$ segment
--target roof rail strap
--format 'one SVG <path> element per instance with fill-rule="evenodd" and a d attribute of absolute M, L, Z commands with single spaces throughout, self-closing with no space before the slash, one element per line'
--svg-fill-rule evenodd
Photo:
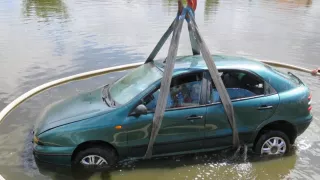
<path fill-rule="evenodd" d="M 170 45 L 166 62 L 166 65 L 164 69 L 163 77 L 161 81 L 159 98 L 158 98 L 154 115 L 152 129 L 149 142 L 147 151 L 144 158 L 147 159 L 151 158 L 153 150 L 153 145 L 161 125 L 165 110 L 167 101 L 167 98 L 169 94 L 172 77 L 174 67 L 175 59 L 177 55 L 182 26 L 185 18 L 185 11 L 181 16 L 177 18 L 177 24 L 175 28 L 174 29 L 173 34 Z"/>
<path fill-rule="evenodd" d="M 199 32 L 198 27 L 194 19 L 194 17 L 190 16 L 190 20 L 191 19 L 189 23 L 191 28 L 191 32 L 193 32 L 194 38 L 199 46 L 203 57 L 205 61 L 209 71 L 212 79 L 217 89 L 219 94 L 226 113 L 228 120 L 233 131 L 233 146 L 234 148 L 238 148 L 240 147 L 240 143 L 235 119 L 233 106 L 230 99 L 229 95 L 227 91 L 216 67 L 212 56 L 209 51 L 209 50 L 200 33 Z"/>

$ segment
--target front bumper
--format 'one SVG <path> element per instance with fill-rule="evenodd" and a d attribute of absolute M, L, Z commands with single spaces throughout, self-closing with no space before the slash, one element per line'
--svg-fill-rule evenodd
<path fill-rule="evenodd" d="M 71 166 L 71 163 L 72 153 L 74 149 L 73 147 L 62 147 L 44 146 L 43 146 L 35 144 L 34 143 L 33 154 L 37 163 L 45 163 L 54 165 Z"/>

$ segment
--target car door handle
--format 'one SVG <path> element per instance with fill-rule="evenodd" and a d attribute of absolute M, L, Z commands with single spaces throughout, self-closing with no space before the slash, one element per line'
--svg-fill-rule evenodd
<path fill-rule="evenodd" d="M 272 109 L 274 107 L 272 106 L 263 105 L 257 108 L 259 110 Z"/>
<path fill-rule="evenodd" d="M 203 117 L 204 116 L 200 116 L 192 115 L 188 117 L 185 119 L 189 120 L 202 119 Z"/>

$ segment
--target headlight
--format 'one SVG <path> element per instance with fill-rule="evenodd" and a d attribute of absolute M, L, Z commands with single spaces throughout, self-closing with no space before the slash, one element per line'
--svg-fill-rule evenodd
<path fill-rule="evenodd" d="M 33 142 L 33 143 L 38 144 L 39 142 L 39 138 L 35 136 L 34 135 Z"/>
<path fill-rule="evenodd" d="M 34 135 L 33 142 L 34 143 L 38 145 L 45 145 L 41 142 L 40 142 L 39 138 L 35 136 Z"/>

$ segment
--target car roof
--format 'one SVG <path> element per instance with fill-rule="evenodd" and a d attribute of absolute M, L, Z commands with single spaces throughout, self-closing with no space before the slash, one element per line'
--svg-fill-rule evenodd
<path fill-rule="evenodd" d="M 257 60 L 250 59 L 243 57 L 232 56 L 222 55 L 212 55 L 215 64 L 218 70 L 240 70 L 249 71 L 258 75 L 268 83 L 278 92 L 282 92 L 296 87 L 292 85 L 292 82 L 288 80 L 278 73 L 275 73 L 274 68 L 268 65 Z M 202 56 L 200 55 L 193 55 L 189 56 L 180 56 L 176 58 L 174 68 L 173 76 L 174 76 L 186 73 L 191 73 L 195 71 L 202 70 L 207 70 L 208 68 Z M 156 66 L 157 66 L 163 71 L 165 66 L 164 59 L 160 60 L 154 61 Z"/>
<path fill-rule="evenodd" d="M 229 69 L 238 69 L 252 71 L 258 74 L 261 72 L 269 70 L 266 68 L 265 64 L 259 61 L 249 59 L 242 57 L 233 56 L 219 55 L 212 55 L 215 64 L 218 70 Z M 182 73 L 195 71 L 198 70 L 207 70 L 208 68 L 202 56 L 200 55 L 193 55 L 191 56 L 181 56 L 176 58 L 174 68 L 174 75 L 178 75 Z M 163 71 L 164 69 L 165 63 L 163 63 L 164 59 L 155 61 L 157 66 Z"/>

